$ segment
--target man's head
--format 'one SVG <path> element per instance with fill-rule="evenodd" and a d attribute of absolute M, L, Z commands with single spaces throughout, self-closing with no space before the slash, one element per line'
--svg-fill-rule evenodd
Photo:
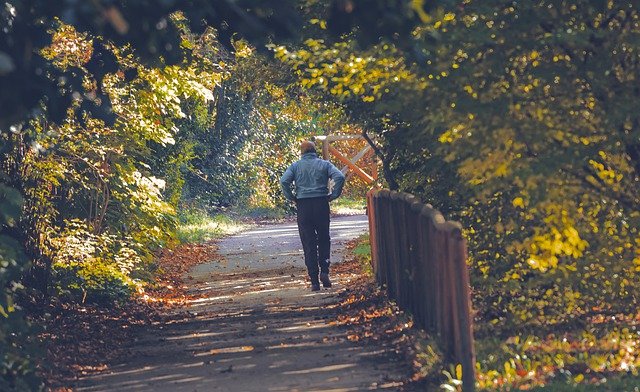
<path fill-rule="evenodd" d="M 316 152 L 315 148 L 315 144 L 313 142 L 306 140 L 302 142 L 300 146 L 301 154 L 304 154 L 310 152 Z"/>

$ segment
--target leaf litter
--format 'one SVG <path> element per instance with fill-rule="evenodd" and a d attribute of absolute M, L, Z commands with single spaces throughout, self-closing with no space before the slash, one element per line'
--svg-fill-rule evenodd
<path fill-rule="evenodd" d="M 176 318 L 193 317 L 186 312 L 168 316 L 166 310 L 183 307 L 187 301 L 192 300 L 198 296 L 187 292 L 184 282 L 185 274 L 195 265 L 221 259 L 213 242 L 198 244 L 183 244 L 173 249 L 164 250 L 156 259 L 157 273 L 154 281 L 126 302 L 108 306 L 85 303 L 86 304 L 64 302 L 54 297 L 46 306 L 32 304 L 27 308 L 32 324 L 42 326 L 37 336 L 38 341 L 44 346 L 46 353 L 43 363 L 39 364 L 39 371 L 45 380 L 49 390 L 58 392 L 71 391 L 66 386 L 74 380 L 86 375 L 108 370 L 108 363 L 129 353 L 128 342 L 134 341 L 137 331 L 148 325 L 168 322 Z M 189 275 L 185 279 L 193 279 Z"/>

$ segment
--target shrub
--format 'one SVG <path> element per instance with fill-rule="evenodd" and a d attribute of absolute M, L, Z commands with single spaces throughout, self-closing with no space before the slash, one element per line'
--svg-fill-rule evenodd
<path fill-rule="evenodd" d="M 145 262 L 139 250 L 134 249 L 139 245 L 134 243 L 129 239 L 107 234 L 92 234 L 86 224 L 80 221 L 74 220 L 67 223 L 66 227 L 57 235 L 53 237 L 52 242 L 56 250 L 52 266 L 56 292 L 75 301 L 105 303 L 120 302 L 126 300 L 132 293 L 141 288 L 141 281 L 132 278 L 132 273 L 144 266 Z"/>

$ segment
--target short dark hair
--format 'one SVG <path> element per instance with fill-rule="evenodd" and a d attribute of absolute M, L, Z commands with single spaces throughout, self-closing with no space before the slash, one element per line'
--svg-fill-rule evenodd
<path fill-rule="evenodd" d="M 301 146 L 300 146 L 302 154 L 303 153 L 314 152 L 316 151 L 315 146 L 315 145 L 312 141 L 306 140 L 305 140 L 301 142 Z"/>

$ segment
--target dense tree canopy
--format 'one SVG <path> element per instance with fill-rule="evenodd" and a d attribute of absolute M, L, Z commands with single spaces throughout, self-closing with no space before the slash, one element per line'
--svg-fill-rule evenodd
<path fill-rule="evenodd" d="M 348 104 L 356 117 L 366 117 L 367 128 L 381 136 L 379 154 L 385 164 L 387 184 L 416 194 L 464 223 L 469 241 L 476 302 L 482 321 L 506 328 L 561 325 L 600 314 L 632 314 L 637 307 L 640 254 L 640 188 L 638 98 L 640 15 L 635 2 L 571 2 L 555 1 L 511 2 L 472 1 L 426 14 L 417 9 L 422 21 L 402 41 L 388 35 L 372 46 L 362 46 L 357 39 L 360 33 L 334 43 L 325 35 L 308 38 L 301 47 L 274 46 L 275 56 L 295 70 L 304 86 L 317 89 Z"/>
<path fill-rule="evenodd" d="M 499 328 L 498 335 L 537 333 L 539 338 L 518 339 L 519 348 L 536 346 L 544 333 L 612 315 L 634 318 L 640 293 L 640 115 L 637 108 L 640 97 L 640 11 L 637 1 L 445 1 L 374 0 L 365 4 L 351 0 L 243 1 L 206 2 L 89 2 L 7 1 L 0 13 L 0 141 L 0 282 L 5 293 L 0 299 L 0 315 L 8 321 L 0 327 L 5 382 L 15 382 L 28 368 L 20 341 L 7 338 L 22 327 L 13 300 L 22 287 L 85 299 L 123 298 L 142 287 L 155 251 L 172 243 L 177 207 L 187 205 L 218 209 L 240 201 L 265 206 L 286 206 L 276 187 L 279 174 L 295 156 L 297 138 L 333 130 L 365 133 L 381 162 L 385 186 L 414 193 L 464 225 L 469 247 L 480 336 L 489 328 Z M 590 372 L 617 371 L 624 367 L 620 358 L 589 361 Z M 497 380 L 489 370 L 502 363 L 486 359 L 486 386 Z"/>
<path fill-rule="evenodd" d="M 544 313 L 545 308 L 560 305 L 551 298 L 567 297 L 566 306 L 588 312 L 593 307 L 613 306 L 615 297 L 635 298 L 633 278 L 637 261 L 638 194 L 638 120 L 634 105 L 639 92 L 633 82 L 638 74 L 638 10 L 630 3 L 585 2 L 577 5 L 560 2 L 503 3 L 470 2 L 463 7 L 423 16 L 424 23 L 415 27 L 410 43 L 396 44 L 389 40 L 364 49 L 350 40 L 329 45 L 325 39 L 307 39 L 302 48 L 292 51 L 283 46 L 273 48 L 277 57 L 294 68 L 301 77 L 301 85 L 322 90 L 350 104 L 354 110 L 374 109 L 384 127 L 372 128 L 382 135 L 390 169 L 387 180 L 422 196 L 464 220 L 474 245 L 474 264 L 481 276 L 496 278 L 504 284 L 487 286 L 513 289 L 509 301 L 519 298 L 518 289 L 545 289 L 535 310 L 518 305 L 511 309 L 525 320 Z M 573 276 L 575 286 L 553 283 L 557 276 Z M 612 280 L 602 281 L 602 267 Z M 533 292 L 521 293 L 530 301 Z M 559 318 L 566 312 L 557 308 Z M 603 288 L 611 297 L 602 297 Z"/>
<path fill-rule="evenodd" d="M 242 36 L 261 44 L 269 34 L 291 36 L 294 9 L 283 2 L 264 8 L 240 8 L 233 1 L 214 8 L 210 3 L 192 4 L 179 13 L 177 3 L 165 2 L 156 8 L 147 4 L 115 3 L 103 6 L 98 3 L 83 5 L 65 1 L 55 4 L 48 2 L 7 2 L 2 11 L 2 41 L 0 48 L 0 76 L 2 80 L 0 127 L 0 249 L 2 296 L 0 300 L 0 327 L 1 389 L 37 389 L 27 330 L 16 299 L 19 293 L 23 302 L 55 296 L 63 300 L 111 304 L 142 290 L 150 279 L 156 251 L 175 243 L 176 211 L 184 205 L 212 210 L 242 202 L 283 207 L 284 201 L 276 189 L 278 173 L 294 156 L 298 137 L 317 131 L 324 115 L 336 124 L 334 109 L 317 102 L 291 84 L 292 76 L 283 66 L 269 63 Z"/>

